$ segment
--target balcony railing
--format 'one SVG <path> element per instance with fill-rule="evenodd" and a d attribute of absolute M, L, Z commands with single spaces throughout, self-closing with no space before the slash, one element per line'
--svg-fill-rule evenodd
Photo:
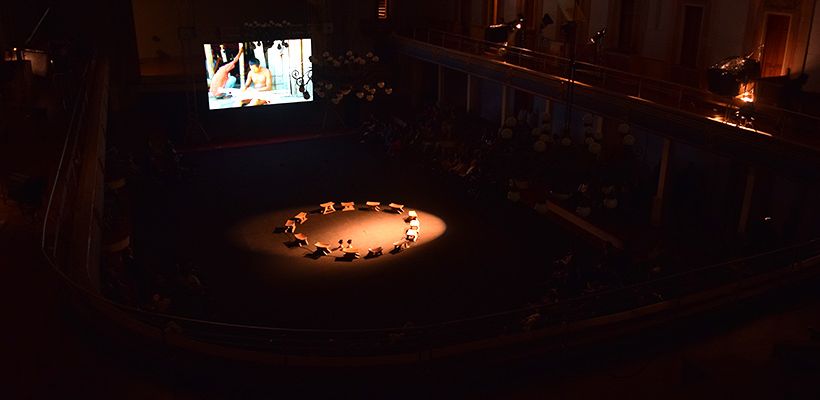
<path fill-rule="evenodd" d="M 651 78 L 589 63 L 576 61 L 574 65 L 575 73 L 572 81 L 692 114 L 726 123 L 733 123 L 735 113 L 743 103 L 735 98 L 716 95 L 708 91 L 671 82 Z M 417 28 L 412 31 L 411 38 L 428 44 L 482 57 L 502 63 L 549 75 L 562 80 L 570 80 L 573 63 L 567 58 L 512 46 L 508 46 L 434 29 Z M 747 129 L 775 136 L 797 144 L 820 149 L 820 118 L 805 114 L 761 104 L 755 104 L 753 114 L 755 121 Z"/>

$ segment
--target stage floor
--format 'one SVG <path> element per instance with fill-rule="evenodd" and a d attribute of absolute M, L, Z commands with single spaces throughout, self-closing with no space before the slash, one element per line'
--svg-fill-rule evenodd
<path fill-rule="evenodd" d="M 144 191 L 139 201 L 135 242 L 136 256 L 153 270 L 173 271 L 175 263 L 191 261 L 207 291 L 207 305 L 195 316 L 231 322 L 299 328 L 370 328 L 399 327 L 409 322 L 419 325 L 479 315 L 523 306 L 545 294 L 546 271 L 551 262 L 573 245 L 582 258 L 587 245 L 573 234 L 558 227 L 531 211 L 502 201 L 479 203 L 466 196 L 453 177 L 428 172 L 412 157 L 390 158 L 380 149 L 361 144 L 350 136 L 185 154 L 185 163 L 192 166 L 196 175 L 187 182 L 159 186 Z M 398 254 L 388 254 L 392 242 L 402 237 L 406 224 L 397 214 L 362 211 L 310 214 L 308 221 L 296 230 L 309 235 L 310 249 L 286 247 L 289 236 L 273 231 L 296 212 L 316 210 L 325 201 L 363 201 L 398 202 L 419 211 L 422 231 L 419 242 Z M 306 256 L 318 239 L 334 246 L 339 239 L 352 240 L 365 256 L 367 246 L 381 245 L 386 251 L 382 257 L 337 263 L 335 255 L 315 259 Z"/>
<path fill-rule="evenodd" d="M 256 253 L 279 257 L 291 257 L 288 268 L 335 268 L 330 262 L 354 263 L 358 267 L 389 263 L 411 251 L 415 251 L 441 236 L 446 230 L 446 224 L 441 218 L 417 209 L 420 230 L 417 240 L 395 251 L 393 244 L 404 240 L 411 223 L 406 219 L 411 208 L 407 207 L 401 215 L 382 204 L 382 211 L 369 211 L 362 201 L 353 211 L 341 211 L 341 207 L 338 203 L 336 212 L 324 214 L 314 205 L 279 211 L 250 218 L 238 224 L 229 234 L 232 240 L 239 246 Z M 283 231 L 282 226 L 287 219 L 291 219 L 300 212 L 308 212 L 308 219 L 302 224 L 296 225 L 296 233 L 307 235 L 308 245 L 298 246 L 293 233 Z M 350 247 L 346 241 L 351 240 L 352 247 L 361 255 L 359 259 L 348 256 L 340 249 L 331 251 L 330 255 L 317 252 L 316 242 L 321 242 L 330 246 L 330 249 L 338 249 L 340 239 L 344 248 Z M 382 247 L 383 255 L 368 255 L 368 250 Z"/>

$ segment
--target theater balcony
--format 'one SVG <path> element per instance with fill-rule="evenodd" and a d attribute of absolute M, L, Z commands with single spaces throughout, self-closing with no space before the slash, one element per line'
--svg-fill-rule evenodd
<path fill-rule="evenodd" d="M 502 85 L 504 94 L 509 90 L 524 92 L 560 104 L 568 104 L 577 109 L 620 121 L 625 121 L 675 142 L 681 142 L 740 161 L 805 178 L 820 177 L 820 137 L 816 134 L 820 126 L 820 118 L 755 102 L 750 105 L 736 98 L 716 95 L 706 90 L 625 72 L 584 62 L 573 62 L 567 58 L 510 46 L 506 47 L 469 37 L 432 29 L 417 28 L 396 35 L 391 39 L 396 51 L 409 57 L 437 66 L 440 81 L 444 70 L 453 70 L 467 75 L 470 80 L 486 80 Z M 749 113 L 754 119 L 753 124 L 739 123 L 737 113 Z M 502 94 L 502 116 L 508 111 L 507 96 Z M 474 96 L 467 94 L 467 102 L 473 101 Z M 467 93 L 472 89 L 465 87 Z"/>

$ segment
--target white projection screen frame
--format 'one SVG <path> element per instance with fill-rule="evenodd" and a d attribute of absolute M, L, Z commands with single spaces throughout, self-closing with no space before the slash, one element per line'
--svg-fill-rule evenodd
<path fill-rule="evenodd" d="M 306 102 L 313 101 L 313 82 L 307 79 L 312 69 L 310 58 L 312 53 L 311 39 L 307 38 L 296 39 L 204 44 L 208 105 L 211 110 Z M 298 78 L 304 78 L 301 83 Z"/>

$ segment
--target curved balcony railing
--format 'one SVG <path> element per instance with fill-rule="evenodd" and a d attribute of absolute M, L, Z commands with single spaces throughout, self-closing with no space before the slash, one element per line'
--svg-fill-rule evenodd
<path fill-rule="evenodd" d="M 731 97 L 719 96 L 701 89 L 630 73 L 589 63 L 575 61 L 573 81 L 619 93 L 715 120 L 731 123 L 734 112 L 738 110 L 742 101 Z M 483 57 L 541 73 L 545 73 L 566 80 L 570 79 L 572 63 L 570 59 L 523 48 L 502 45 L 461 35 L 433 29 L 415 28 L 409 36 L 415 40 L 436 46 Z M 755 120 L 751 129 L 781 138 L 797 144 L 820 149 L 820 118 L 805 114 L 761 104 L 755 104 L 753 113 Z"/>
<path fill-rule="evenodd" d="M 637 310 L 654 305 L 666 305 L 671 308 L 683 302 L 691 294 L 703 295 L 713 290 L 717 291 L 716 296 L 739 296 L 761 281 L 768 282 L 782 274 L 786 278 L 791 272 L 811 271 L 820 253 L 820 239 L 724 263 L 704 267 L 638 284 L 588 294 L 549 305 L 537 305 L 422 326 L 369 329 L 301 329 L 246 325 L 203 320 L 156 313 L 114 302 L 102 296 L 90 278 L 96 274 L 89 272 L 101 255 L 91 251 L 92 229 L 70 229 L 76 222 L 72 211 L 82 206 L 76 202 L 83 187 L 80 166 L 84 162 L 95 162 L 101 157 L 81 157 L 89 152 L 101 152 L 104 147 L 85 148 L 83 144 L 96 142 L 86 135 L 104 135 L 104 128 L 95 125 L 91 114 L 105 112 L 108 96 L 88 96 L 90 84 L 103 82 L 102 87 L 95 87 L 95 93 L 107 90 L 104 64 L 92 63 L 77 101 L 47 205 L 42 234 L 42 251 L 47 261 L 65 282 L 71 294 L 83 305 L 142 334 L 169 342 L 171 336 L 203 344 L 289 356 L 360 357 L 365 356 L 406 355 L 411 362 L 432 358 L 441 349 L 470 342 L 513 337 L 522 333 L 522 320 L 538 312 L 539 318 L 531 325 L 534 333 L 565 329 L 575 322 Z M 75 232 L 84 232 L 88 237 L 69 237 Z M 102 182 L 90 190 L 102 190 Z"/>

